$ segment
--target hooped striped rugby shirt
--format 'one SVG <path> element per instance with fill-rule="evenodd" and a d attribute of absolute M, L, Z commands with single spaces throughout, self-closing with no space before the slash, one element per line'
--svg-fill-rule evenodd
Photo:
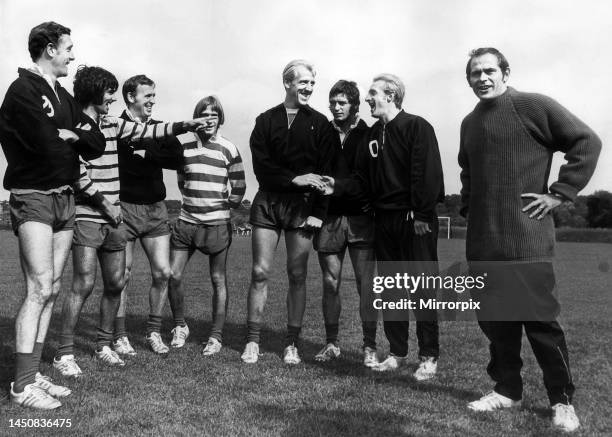
<path fill-rule="evenodd" d="M 102 156 L 90 161 L 81 161 L 80 170 L 80 179 L 75 183 L 76 205 L 76 213 L 75 220 L 89 221 L 99 223 L 109 223 L 109 221 L 96 206 L 91 205 L 88 199 L 98 194 L 104 196 L 112 205 L 119 205 L 120 186 L 117 144 L 118 139 L 132 140 L 147 139 L 154 139 L 166 137 L 172 134 L 173 123 L 146 124 L 133 122 L 112 116 L 102 116 L 99 121 L 99 128 L 106 140 L 106 147 Z"/>
<path fill-rule="evenodd" d="M 183 197 L 182 207 L 179 218 L 189 223 L 211 225 L 227 223 L 230 219 L 230 208 L 239 207 L 246 190 L 245 178 L 242 160 L 238 149 L 233 143 L 220 135 L 216 135 L 204 143 L 195 133 L 188 133 L 177 137 L 184 146 L 184 166 L 177 171 L 178 185 Z M 228 191 L 228 182 L 232 192 Z"/>

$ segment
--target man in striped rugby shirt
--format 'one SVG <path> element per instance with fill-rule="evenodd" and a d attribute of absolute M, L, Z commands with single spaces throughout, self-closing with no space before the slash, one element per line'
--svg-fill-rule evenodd
<path fill-rule="evenodd" d="M 199 101 L 194 110 L 194 117 L 202 117 L 206 122 L 204 127 L 186 138 L 180 137 L 184 150 L 184 164 L 177 172 L 179 188 L 183 196 L 183 200 L 179 218 L 172 228 L 170 261 L 171 265 L 171 277 L 169 283 L 169 297 L 176 326 L 175 331 L 180 329 L 188 332 L 184 316 L 184 309 L 182 280 L 185 266 L 196 249 L 209 256 L 209 266 L 213 291 L 212 308 L 212 328 L 202 354 L 208 356 L 218 353 L 222 346 L 222 332 L 227 311 L 227 295 L 226 262 L 231 239 L 230 208 L 235 208 L 240 205 L 246 189 L 245 178 L 241 156 L 236 146 L 218 133 L 218 129 L 224 122 L 224 111 L 217 96 L 207 96 Z M 227 191 L 229 182 L 231 192 Z"/>
<path fill-rule="evenodd" d="M 114 75 L 100 67 L 81 67 L 75 76 L 74 89 L 75 99 L 81 104 L 84 113 L 97 122 L 106 140 L 106 147 L 102 157 L 81 163 L 81 177 L 74 187 L 77 194 L 75 226 L 73 241 L 73 286 L 64 303 L 62 311 L 62 327 L 59 346 L 53 365 L 62 375 L 78 377 L 82 372 L 74 358 L 74 332 L 83 304 L 93 290 L 96 274 L 96 257 L 100 263 L 104 287 L 100 311 L 100 321 L 97 329 L 96 358 L 109 365 L 124 366 L 124 361 L 109 347 L 113 337 L 113 324 L 120 300 L 120 294 L 125 282 L 125 251 L 126 239 L 119 199 L 119 174 L 117 152 L 117 139 L 154 138 L 180 134 L 202 125 L 202 119 L 179 123 L 165 123 L 149 126 L 107 116 L 111 104 L 115 101 L 114 96 L 118 83 Z"/>

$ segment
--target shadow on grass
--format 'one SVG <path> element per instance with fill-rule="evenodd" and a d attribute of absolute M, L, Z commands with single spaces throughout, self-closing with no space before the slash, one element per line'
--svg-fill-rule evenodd
<path fill-rule="evenodd" d="M 264 417 L 272 423 L 277 424 L 273 432 L 278 435 L 304 436 L 321 435 L 333 435 L 352 436 L 363 435 L 365 430 L 377 429 L 375 435 L 409 436 L 414 434 L 402 430 L 402 422 L 406 420 L 401 415 L 377 408 L 353 410 L 341 409 L 306 408 L 283 408 L 277 405 L 263 405 L 259 404 L 252 407 L 253 414 Z M 285 423 L 284 428 L 277 427 L 279 423 Z"/>

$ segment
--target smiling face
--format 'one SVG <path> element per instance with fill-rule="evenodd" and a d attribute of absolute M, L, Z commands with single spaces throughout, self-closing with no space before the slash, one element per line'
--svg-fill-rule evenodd
<path fill-rule="evenodd" d="M 313 74 L 307 67 L 300 65 L 296 67 L 295 74 L 295 78 L 290 82 L 285 82 L 284 84 L 286 92 L 285 104 L 291 108 L 299 108 L 307 105 L 310 97 L 312 94 L 315 83 L 315 79 Z"/>
<path fill-rule="evenodd" d="M 477 97 L 482 101 L 495 99 L 501 95 L 506 91 L 507 87 L 506 83 L 509 77 L 509 70 L 501 71 L 497 57 L 493 54 L 487 53 L 471 60 L 470 65 L 470 72 L 468 82 Z"/>
<path fill-rule="evenodd" d="M 136 88 L 135 93 L 128 93 L 129 109 L 133 116 L 139 118 L 143 121 L 147 120 L 152 114 L 152 109 L 155 102 L 155 98 L 156 94 L 154 85 L 149 85 L 139 84 Z"/>
<path fill-rule="evenodd" d="M 110 92 L 107 90 L 104 94 L 102 104 L 98 105 L 92 105 L 93 108 L 98 115 L 107 115 L 110 109 L 110 105 L 116 101 L 115 97 L 114 99 L 115 92 Z"/>
<path fill-rule="evenodd" d="M 380 80 L 372 83 L 365 100 L 369 104 L 371 111 L 371 115 L 377 119 L 390 112 L 395 108 L 395 104 L 393 101 L 393 95 L 385 93 L 385 82 Z"/>
<path fill-rule="evenodd" d="M 68 76 L 68 64 L 75 59 L 72 51 L 73 44 L 69 34 L 65 34 L 61 35 L 56 45 L 51 45 L 49 50 L 51 69 L 51 75 L 57 78 Z"/>

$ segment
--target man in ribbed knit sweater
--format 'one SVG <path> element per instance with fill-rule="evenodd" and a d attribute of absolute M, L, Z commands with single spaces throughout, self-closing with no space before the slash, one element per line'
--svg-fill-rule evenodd
<path fill-rule="evenodd" d="M 507 86 L 510 70 L 506 58 L 495 48 L 478 48 L 471 53 L 466 69 L 468 83 L 480 101 L 462 123 L 459 158 L 462 186 L 462 215 L 469 216 L 466 246 L 467 259 L 473 271 L 475 264 L 486 263 L 488 276 L 485 295 L 494 295 L 518 310 L 523 318 L 513 318 L 496 307 L 493 314 L 479 313 L 479 324 L 490 342 L 490 361 L 487 371 L 496 384 L 493 391 L 468 405 L 473 411 L 488 411 L 519 406 L 522 397 L 521 362 L 520 353 L 523 326 L 543 373 L 544 381 L 553 412 L 553 426 L 565 431 L 572 431 L 579 427 L 579 421 L 571 404 L 574 387 L 569 367 L 568 353 L 563 330 L 555 319 L 559 308 L 554 296 L 555 282 L 552 261 L 555 236 L 551 211 L 565 201 L 572 201 L 589 180 L 594 170 L 601 146 L 599 138 L 589 127 L 555 101 L 543 95 L 519 92 Z M 567 161 L 560 169 L 557 181 L 547 186 L 552 156 L 555 151 L 563 152 Z"/>

